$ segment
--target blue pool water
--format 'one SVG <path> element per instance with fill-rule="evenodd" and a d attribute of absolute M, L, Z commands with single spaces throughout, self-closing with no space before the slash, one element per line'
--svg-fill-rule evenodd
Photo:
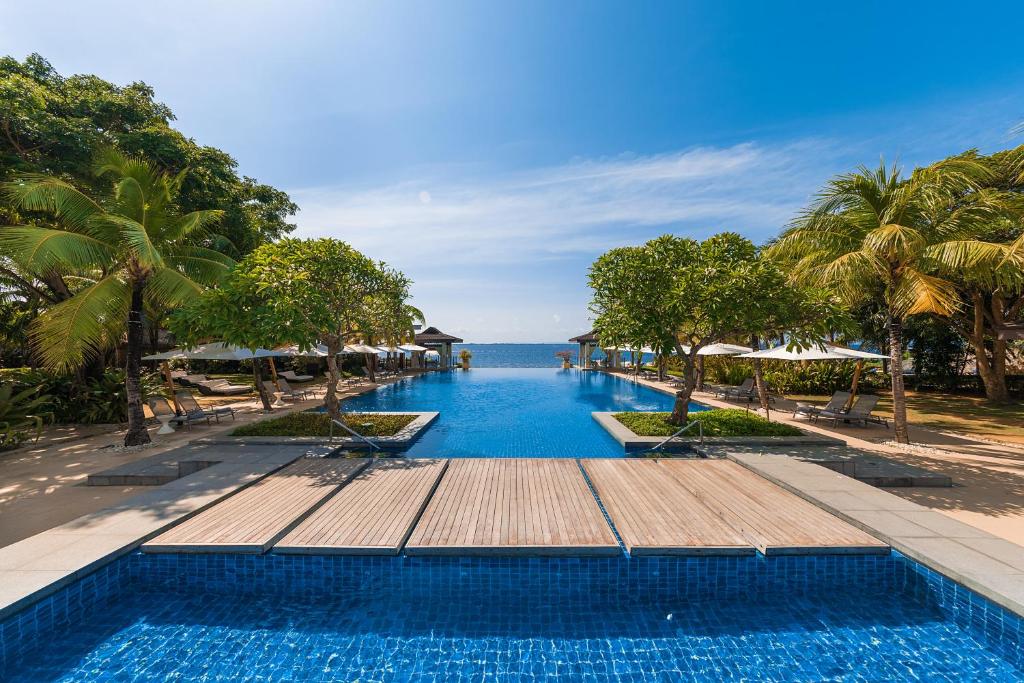
<path fill-rule="evenodd" d="M 848 557 L 640 558 L 452 558 L 180 555 L 150 556 L 135 554 L 104 568 L 87 591 L 77 584 L 0 627 L 4 646 L 0 677 L 9 681 L 426 681 L 430 682 L 645 681 L 1022 681 L 1021 620 L 901 556 Z"/>
<path fill-rule="evenodd" d="M 416 442 L 407 454 L 412 457 L 623 457 L 623 448 L 593 420 L 591 413 L 597 411 L 672 410 L 673 397 L 623 379 L 603 373 L 544 368 L 477 368 L 467 371 L 432 373 L 398 382 L 347 401 L 343 405 L 344 411 L 440 411 L 440 417 Z M 691 403 L 691 410 L 702 410 L 703 406 Z"/>

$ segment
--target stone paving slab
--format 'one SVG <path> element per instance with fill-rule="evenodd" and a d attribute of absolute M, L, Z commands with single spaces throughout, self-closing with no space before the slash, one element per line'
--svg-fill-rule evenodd
<path fill-rule="evenodd" d="M 223 462 L 123 501 L 115 505 L 81 517 L 0 549 L 0 620 L 56 591 L 98 567 L 134 549 L 172 524 L 196 514 L 227 496 L 304 455 L 307 449 L 300 447 L 264 447 L 260 449 L 228 449 L 223 452 Z M 213 451 L 204 448 L 206 457 Z"/>
<path fill-rule="evenodd" d="M 1024 548 L 934 511 L 839 474 L 821 477 L 821 468 L 786 456 L 731 453 L 729 458 L 890 544 L 893 548 L 1019 615 L 1024 616 Z"/>

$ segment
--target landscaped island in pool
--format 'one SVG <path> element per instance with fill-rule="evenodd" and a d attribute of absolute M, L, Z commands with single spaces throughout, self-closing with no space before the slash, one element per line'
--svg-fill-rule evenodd
<path fill-rule="evenodd" d="M 1022 620 L 900 555 L 740 557 L 499 558 L 145 554 L 135 552 L 0 624 L 0 677 L 11 682 L 176 680 L 351 681 L 641 681 L 1017 681 L 1023 678 Z"/>
<path fill-rule="evenodd" d="M 343 406 L 344 411 L 387 412 L 440 411 L 440 417 L 406 453 L 412 457 L 622 457 L 625 451 L 591 416 L 592 412 L 649 411 L 671 410 L 674 400 L 671 396 L 607 373 L 541 368 L 477 368 L 469 371 L 432 373 L 394 383 L 346 401 Z M 705 408 L 694 402 L 689 409 L 695 411 Z"/>

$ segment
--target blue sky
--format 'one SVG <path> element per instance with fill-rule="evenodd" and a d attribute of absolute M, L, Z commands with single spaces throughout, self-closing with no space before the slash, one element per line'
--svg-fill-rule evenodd
<path fill-rule="evenodd" d="M 987 151 L 1024 143 L 1008 132 L 1024 118 L 1024 60 L 1019 47 L 1024 5 L 1017 2 L 961 3 L 627 2 L 177 2 L 163 6 L 120 2 L 36 2 L 0 2 L 0 46 L 7 55 L 43 54 L 63 73 L 94 73 L 116 82 L 146 80 L 176 113 L 179 128 L 202 143 L 223 147 L 239 160 L 242 172 L 288 190 L 302 207 L 299 235 L 333 235 L 406 271 L 415 281 L 414 298 L 433 324 L 472 341 L 561 341 L 588 329 L 586 270 L 594 258 L 609 247 L 637 243 L 666 232 L 702 237 L 729 228 L 762 242 L 776 233 L 830 175 L 884 158 L 914 166 L 975 146 Z"/>

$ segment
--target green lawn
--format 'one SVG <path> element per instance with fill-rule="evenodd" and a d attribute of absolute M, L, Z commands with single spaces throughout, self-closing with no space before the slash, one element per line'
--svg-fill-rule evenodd
<path fill-rule="evenodd" d="M 329 436 L 331 432 L 331 425 L 329 417 L 325 413 L 297 412 L 239 427 L 232 432 L 232 436 Z M 414 415 L 345 414 L 341 417 L 343 422 L 356 432 L 365 436 L 392 436 L 405 427 L 415 419 Z M 335 427 L 334 435 L 345 435 L 344 430 Z"/>
<path fill-rule="evenodd" d="M 753 413 L 734 409 L 713 409 L 713 410 L 690 413 L 691 420 L 699 420 L 705 436 L 798 436 L 802 434 L 800 430 L 788 425 L 769 421 Z M 671 424 L 668 420 L 670 412 L 621 412 L 613 416 L 639 436 L 670 436 L 678 430 L 679 426 Z M 696 426 L 689 433 L 696 435 Z"/>

